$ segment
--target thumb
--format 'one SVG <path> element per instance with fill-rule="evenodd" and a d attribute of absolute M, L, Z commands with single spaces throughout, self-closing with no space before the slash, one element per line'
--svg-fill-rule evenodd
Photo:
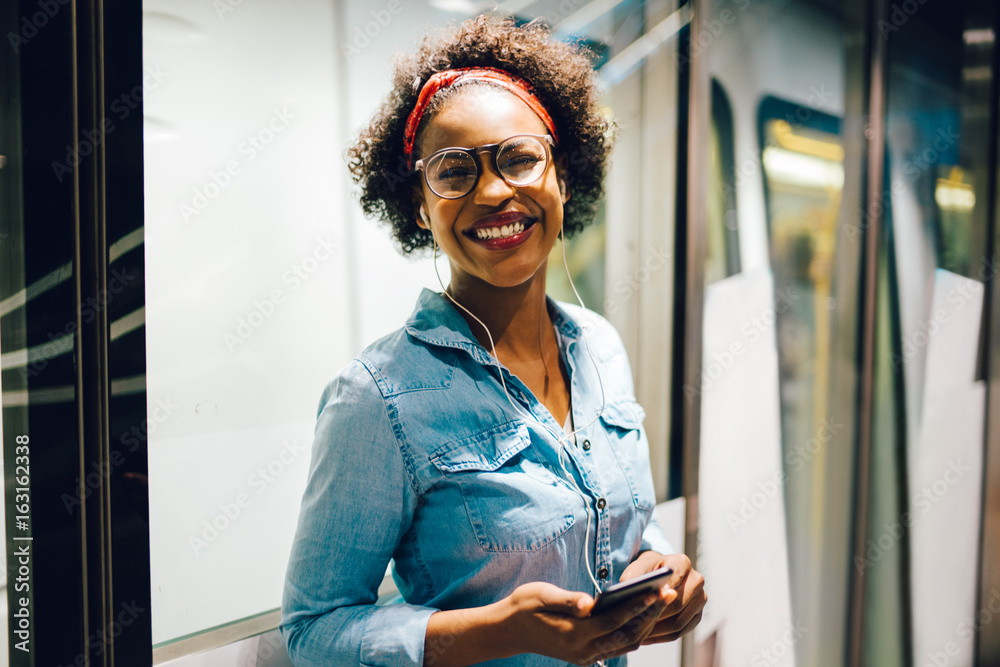
<path fill-rule="evenodd" d="M 540 610 L 565 614 L 580 618 L 588 616 L 594 604 L 594 599 L 586 593 L 570 591 L 565 590 L 553 585 L 548 585 L 538 590 L 538 599 L 541 604 Z"/>

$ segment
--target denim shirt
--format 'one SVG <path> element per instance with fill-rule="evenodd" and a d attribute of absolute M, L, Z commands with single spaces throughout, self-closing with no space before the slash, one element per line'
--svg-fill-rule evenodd
<path fill-rule="evenodd" d="M 602 316 L 547 298 L 549 313 L 567 348 L 561 351 L 569 375 L 574 426 L 583 429 L 562 449 L 553 434 L 563 434 L 562 427 L 516 376 L 501 367 L 510 398 L 537 421 L 515 411 L 505 394 L 495 361 L 446 297 L 424 288 L 405 327 L 371 344 L 330 382 L 321 398 L 309 473 L 286 577 L 280 627 L 293 663 L 300 667 L 318 665 L 410 666 L 431 665 L 450 641 L 425 647 L 426 625 L 433 611 L 490 605 L 523 584 L 541 580 L 569 590 L 596 593 L 584 560 L 584 550 L 602 589 L 617 582 L 623 570 L 642 551 L 672 552 L 652 513 L 655 503 L 642 410 L 635 399 L 630 368 L 620 336 Z M 389 561 L 404 603 L 376 606 L 377 592 Z M 524 654 L 483 664 L 511 667 L 540 667 L 566 664 L 540 655 Z M 604 410 L 595 362 L 605 393 Z M 625 665 L 624 657 L 609 661 L 607 665 Z"/>

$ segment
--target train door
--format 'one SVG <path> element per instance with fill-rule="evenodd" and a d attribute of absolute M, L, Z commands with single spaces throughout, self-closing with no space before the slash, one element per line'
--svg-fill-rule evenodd
<path fill-rule="evenodd" d="M 734 165 L 709 174 L 721 192 L 735 194 L 726 214 L 709 217 L 707 276 L 713 273 L 711 241 L 731 224 L 739 230 L 741 273 L 707 282 L 705 296 L 699 527 L 701 563 L 709 580 L 740 574 L 725 583 L 700 631 L 723 664 L 942 664 L 987 664 L 992 560 L 982 541 L 996 534 L 983 503 L 997 449 L 986 436 L 990 344 L 988 286 L 994 277 L 995 119 L 995 10 L 989 4 L 785 2 L 716 2 L 711 15 L 719 24 L 703 26 L 718 92 L 734 110 Z M 788 627 L 754 634 L 760 608 L 788 612 Z M 780 573 L 766 597 L 756 593 L 761 570 Z M 926 582 L 948 571 L 948 590 L 931 592 Z"/>

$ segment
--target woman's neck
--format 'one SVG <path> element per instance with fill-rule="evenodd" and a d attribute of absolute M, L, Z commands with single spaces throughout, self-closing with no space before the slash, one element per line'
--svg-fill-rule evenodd
<path fill-rule="evenodd" d="M 545 264 L 526 283 L 513 287 L 497 287 L 478 279 L 460 280 L 452 279 L 447 290 L 457 302 L 470 311 L 488 327 L 497 355 L 505 362 L 537 360 L 542 356 L 542 350 L 553 336 L 551 329 L 552 323 L 546 307 L 545 280 Z M 490 338 L 479 323 L 460 308 L 455 309 L 466 319 L 474 336 L 486 349 L 490 351 Z"/>

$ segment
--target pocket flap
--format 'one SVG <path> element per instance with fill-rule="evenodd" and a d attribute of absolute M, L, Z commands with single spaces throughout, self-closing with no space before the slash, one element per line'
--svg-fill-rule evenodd
<path fill-rule="evenodd" d="M 501 424 L 486 431 L 443 445 L 430 454 L 430 461 L 442 472 L 455 472 L 467 470 L 475 470 L 488 471 L 495 470 L 531 444 L 528 431 L 523 421 L 512 421 Z"/>
<path fill-rule="evenodd" d="M 623 429 L 637 429 L 641 428 L 645 414 L 644 410 L 639 403 L 634 400 L 620 400 L 613 402 L 608 402 L 605 406 L 601 414 L 601 419 L 607 423 Z"/>

